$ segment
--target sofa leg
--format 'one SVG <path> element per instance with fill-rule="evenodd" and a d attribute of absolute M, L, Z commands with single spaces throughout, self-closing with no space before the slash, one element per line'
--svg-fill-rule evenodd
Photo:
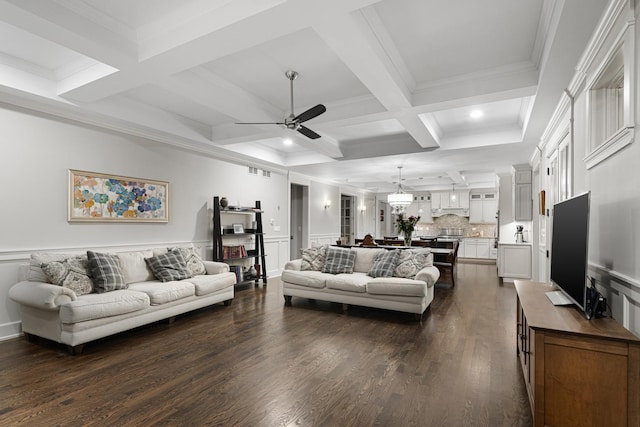
<path fill-rule="evenodd" d="M 167 321 L 169 325 L 171 325 L 175 322 L 176 318 L 176 316 L 172 316 L 172 317 L 167 318 Z"/>
<path fill-rule="evenodd" d="M 35 337 L 32 334 L 24 332 L 23 333 L 27 341 L 28 342 L 32 343 L 35 341 Z"/>
<path fill-rule="evenodd" d="M 285 303 L 285 305 L 290 306 L 292 305 L 292 296 L 290 295 L 284 295 Z"/>
<path fill-rule="evenodd" d="M 68 350 L 71 355 L 78 355 L 82 353 L 85 344 L 81 344 L 74 346 L 69 345 L 68 347 L 67 345 Z"/>
<path fill-rule="evenodd" d="M 342 304 L 341 305 L 342 311 L 345 315 L 348 311 L 348 309 L 349 305 L 344 303 Z"/>
<path fill-rule="evenodd" d="M 230 306 L 233 300 L 231 299 L 227 300 L 226 300 L 223 302 L 224 306 Z"/>

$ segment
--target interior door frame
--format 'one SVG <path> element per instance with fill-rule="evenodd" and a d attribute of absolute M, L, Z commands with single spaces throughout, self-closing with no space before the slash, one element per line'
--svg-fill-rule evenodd
<path fill-rule="evenodd" d="M 289 246 L 289 260 L 300 258 L 300 249 L 309 247 L 309 186 L 293 182 L 290 182 L 289 187 L 290 198 L 289 219 L 289 233 L 290 237 Z"/>

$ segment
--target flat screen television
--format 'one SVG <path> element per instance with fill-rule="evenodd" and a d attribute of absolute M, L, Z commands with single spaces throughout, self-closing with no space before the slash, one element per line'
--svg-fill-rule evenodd
<path fill-rule="evenodd" d="M 550 277 L 553 284 L 575 305 L 584 312 L 586 307 L 589 233 L 589 223 L 590 191 L 555 204 L 553 208 L 553 216 Z"/>

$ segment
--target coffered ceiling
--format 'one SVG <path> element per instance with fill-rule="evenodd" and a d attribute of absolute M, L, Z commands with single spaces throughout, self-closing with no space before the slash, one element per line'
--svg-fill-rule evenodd
<path fill-rule="evenodd" d="M 404 185 L 413 190 L 493 186 L 496 173 L 506 173 L 512 164 L 527 162 L 573 74 L 574 68 L 606 5 L 606 0 L 207 0 L 0 0 L 0 102 L 81 121 L 208 155 L 266 168 L 280 169 L 376 191 L 393 191 L 398 166 L 403 166 Z M 314 140 L 278 125 L 240 125 L 235 122 L 280 122 L 291 113 L 287 69 L 300 73 L 294 84 L 295 115 L 321 102 L 328 111 L 304 124 L 322 136 Z"/>

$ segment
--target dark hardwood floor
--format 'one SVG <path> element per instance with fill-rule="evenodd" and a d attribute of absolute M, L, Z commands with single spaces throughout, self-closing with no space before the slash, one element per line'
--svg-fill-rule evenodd
<path fill-rule="evenodd" d="M 64 346 L 41 340 L 30 344 L 23 337 L 0 343 L 0 426 L 110 425 L 335 426 L 531 426 L 532 419 L 515 348 L 515 291 L 512 284 L 499 284 L 494 265 L 459 263 L 455 288 L 445 281 L 436 285 L 435 300 L 425 314 L 421 325 L 409 314 L 351 306 L 344 314 L 341 305 L 295 298 L 291 307 L 285 306 L 279 279 L 270 279 L 267 287 L 239 289 L 231 306 L 218 305 L 178 317 L 175 323 L 161 322 L 87 344 L 82 355 L 70 356 Z"/>

